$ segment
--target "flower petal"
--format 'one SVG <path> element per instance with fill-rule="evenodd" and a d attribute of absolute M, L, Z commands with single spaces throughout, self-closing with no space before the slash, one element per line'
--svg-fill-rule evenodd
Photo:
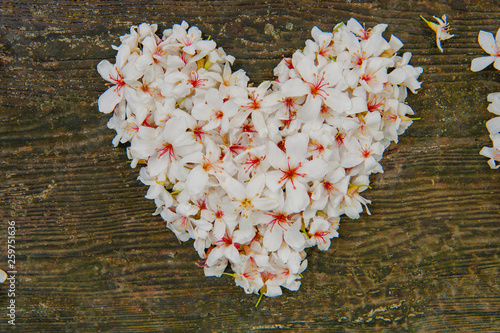
<path fill-rule="evenodd" d="M 493 33 L 481 30 L 479 33 L 478 37 L 478 41 L 483 50 L 489 54 L 492 55 L 496 54 L 496 42 Z"/>
<path fill-rule="evenodd" d="M 324 177 L 327 171 L 327 166 L 326 162 L 322 159 L 321 158 L 317 158 L 310 161 L 305 162 L 302 166 L 298 171 L 307 175 L 303 178 L 306 180 L 312 181 L 313 180 L 318 180 Z"/>
<path fill-rule="evenodd" d="M 273 167 L 276 169 L 282 169 L 286 167 L 287 166 L 286 157 L 285 153 L 272 142 L 269 142 L 267 146 L 267 150 L 266 159 L 271 165 Z"/>
<path fill-rule="evenodd" d="M 281 177 L 283 176 L 283 172 L 276 170 L 275 171 L 271 171 L 266 173 L 266 184 L 269 189 L 273 192 L 274 192 L 281 188 L 284 182 L 280 182 Z"/>
<path fill-rule="evenodd" d="M 265 174 L 261 173 L 262 174 L 257 174 L 253 177 L 251 179 L 247 184 L 246 193 L 248 198 L 252 198 L 257 197 L 261 195 L 265 185 Z"/>
<path fill-rule="evenodd" d="M 475 72 L 480 71 L 482 70 L 495 61 L 495 57 L 491 56 L 484 56 L 486 57 L 481 57 L 473 59 L 471 63 L 471 71 Z"/>
<path fill-rule="evenodd" d="M 296 78 L 288 80 L 282 85 L 281 89 L 281 93 L 286 97 L 304 96 L 305 95 L 309 93 L 310 91 L 309 85 L 306 84 L 303 80 Z"/>
<path fill-rule="evenodd" d="M 104 79 L 109 82 L 114 82 L 110 80 L 112 79 L 110 78 L 116 78 L 118 73 L 114 65 L 113 65 L 107 60 L 103 60 L 99 62 L 97 66 L 97 70 L 102 77 Z"/>
<path fill-rule="evenodd" d="M 287 244 L 293 248 L 302 250 L 302 249 L 306 242 L 304 236 L 298 229 L 294 228 L 290 228 L 289 230 L 284 233 L 284 239 Z M 298 270 L 299 264 L 297 264 L 296 271 Z"/>

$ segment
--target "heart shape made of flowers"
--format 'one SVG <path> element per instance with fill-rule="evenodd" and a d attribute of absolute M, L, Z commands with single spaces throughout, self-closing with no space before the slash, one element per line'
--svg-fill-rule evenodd
<path fill-rule="evenodd" d="M 107 125 L 117 133 L 112 144 L 128 143 L 127 152 L 133 168 L 142 163 L 138 179 L 149 187 L 145 198 L 154 200 L 157 207 L 155 214 L 161 216 L 180 241 L 193 240 L 206 276 L 230 275 L 246 292 L 270 296 L 282 295 L 281 286 L 296 291 L 300 286 L 301 273 L 307 266 L 305 248 L 316 246 L 321 250 L 328 250 L 332 237 L 337 237 L 341 214 L 356 219 L 370 201 L 360 195 L 369 185 L 369 174 L 383 171 L 379 162 L 386 147 L 412 123 L 413 110 L 404 102 L 409 88 L 414 94 L 419 87 L 418 77 L 423 71 L 408 64 L 412 53 L 395 54 L 404 44 L 393 35 L 387 42 L 382 35 L 388 25 L 380 24 L 367 30 L 355 19 L 340 23 L 330 32 L 323 32 L 316 27 L 312 29 L 312 40 L 307 40 L 305 48 L 282 60 L 273 71 L 278 78 L 250 88 L 248 77 L 243 70 L 232 71 L 233 56 L 228 55 L 212 40 L 203 38 L 200 30 L 184 22 L 164 31 L 161 37 L 156 35 L 157 25 L 144 23 L 130 28 L 130 33 L 120 37 L 115 64 L 103 59 L 96 68 L 110 86 L 98 99 L 100 112 L 113 114 Z M 233 273 L 224 272 L 229 265 Z"/>

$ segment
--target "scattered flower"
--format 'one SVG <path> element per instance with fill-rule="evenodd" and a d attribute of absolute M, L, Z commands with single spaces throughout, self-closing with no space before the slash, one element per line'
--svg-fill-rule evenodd
<path fill-rule="evenodd" d="M 488 163 L 491 169 L 498 169 L 500 166 L 500 91 L 488 94 L 487 99 L 490 104 L 487 110 L 496 115 L 496 116 L 488 121 L 486 125 L 493 143 L 493 147 L 483 147 L 479 154 L 489 158 Z M 471 71 L 480 71 L 492 63 L 497 70 L 500 70 L 500 28 L 497 32 L 496 37 L 491 32 L 481 31 L 479 32 L 478 41 L 480 45 L 490 56 L 481 57 L 473 59 L 471 63 Z"/>
<path fill-rule="evenodd" d="M 426 20 L 423 16 L 419 15 L 436 34 L 436 44 L 440 51 L 444 52 L 441 46 L 441 42 L 442 40 L 446 40 L 454 36 L 448 33 L 449 25 L 447 22 L 446 15 L 444 15 L 440 18 L 433 15 L 434 19 L 439 23 L 437 24 Z"/>

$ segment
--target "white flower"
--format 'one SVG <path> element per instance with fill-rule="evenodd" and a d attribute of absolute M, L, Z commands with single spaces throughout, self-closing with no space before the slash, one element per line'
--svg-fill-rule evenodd
<path fill-rule="evenodd" d="M 493 35 L 493 33 L 481 30 L 478 36 L 478 42 L 485 52 L 490 55 L 473 59 L 471 65 L 471 71 L 480 71 L 485 68 L 492 63 L 497 70 L 500 70 L 500 28 L 497 32 L 496 36 Z"/>
<path fill-rule="evenodd" d="M 243 218 L 250 219 L 252 213 L 256 211 L 267 211 L 275 208 L 279 203 L 275 200 L 264 196 L 265 178 L 265 174 L 260 174 L 251 178 L 246 185 L 246 186 L 231 177 L 226 177 L 221 184 L 233 201 L 233 212 L 241 214 Z"/>
<path fill-rule="evenodd" d="M 201 37 L 201 31 L 196 27 L 190 27 L 188 31 L 187 28 L 190 26 L 184 21 L 179 25 L 174 25 L 172 29 L 173 31 L 172 37 L 173 37 L 179 42 L 183 45 L 182 50 L 190 55 L 194 55 L 198 51 L 204 51 L 208 53 L 207 51 L 215 48 L 215 42 L 207 40 L 203 40 Z"/>
<path fill-rule="evenodd" d="M 285 82 L 281 88 L 282 92 L 285 97 L 292 97 L 307 96 L 305 103 L 297 112 L 298 117 L 304 122 L 314 120 L 319 114 L 323 103 L 337 112 L 341 112 L 350 108 L 351 104 L 350 100 L 346 94 L 335 88 L 341 77 L 342 69 L 336 62 L 330 62 L 323 68 L 318 68 L 312 59 L 306 56 L 301 51 L 296 51 L 293 56 L 292 60 L 295 68 L 302 78 L 293 78 Z"/>
<path fill-rule="evenodd" d="M 388 25 L 386 24 L 379 24 L 375 26 L 375 27 L 371 29 L 367 29 L 358 22 L 355 18 L 351 18 L 347 23 L 347 29 L 353 33 L 362 40 L 367 40 L 371 37 L 375 35 L 381 35 L 383 31 L 384 32 Z"/>
<path fill-rule="evenodd" d="M 332 216 L 338 209 L 342 200 L 347 193 L 348 189 L 350 176 L 346 176 L 345 169 L 341 167 L 340 168 L 334 169 L 328 172 L 323 181 L 315 183 L 311 190 L 313 191 L 311 197 L 314 200 L 310 207 L 315 210 L 322 210 L 326 208 L 328 215 Z"/>
<path fill-rule="evenodd" d="M 240 264 L 240 257 L 238 249 L 239 249 L 240 245 L 239 243 L 234 243 L 232 235 L 229 231 L 224 236 L 214 242 L 214 246 L 209 253 L 206 260 L 206 265 L 211 266 L 215 264 L 220 258 L 225 258 L 229 260 L 233 264 Z"/>
<path fill-rule="evenodd" d="M 487 100 L 491 103 L 490 104 L 488 107 L 488 111 L 498 116 L 500 116 L 500 92 L 494 92 L 496 93 L 491 93 L 487 96 Z"/>
<path fill-rule="evenodd" d="M 235 267 L 235 284 L 243 288 L 247 294 L 258 293 L 259 291 L 264 285 L 259 267 L 254 260 L 248 260 L 243 264 Z"/>
<path fill-rule="evenodd" d="M 438 24 L 428 21 L 422 16 L 420 16 L 427 24 L 436 34 L 436 44 L 440 51 L 444 52 L 441 46 L 441 40 L 446 40 L 454 36 L 448 33 L 449 25 L 446 19 L 446 15 L 443 15 L 442 18 L 437 17 L 433 15 L 434 19 L 438 22 Z"/>
<path fill-rule="evenodd" d="M 363 211 L 363 204 L 366 209 L 368 214 L 371 215 L 370 211 L 368 209 L 367 204 L 372 202 L 362 197 L 359 193 L 369 188 L 368 183 L 369 181 L 367 176 L 362 175 L 354 179 L 350 185 L 349 183 L 349 188 L 341 203 L 340 208 L 340 212 L 335 215 L 339 216 L 344 213 L 351 218 L 356 219 L 360 217 L 359 213 Z"/>
<path fill-rule="evenodd" d="M 209 193 L 207 199 L 207 209 L 203 209 L 200 213 L 202 217 L 213 224 L 212 234 L 217 238 L 220 239 L 227 233 L 232 234 L 238 223 L 238 215 L 233 212 L 232 209 L 227 209 L 230 205 L 230 198 L 217 188 L 213 188 Z"/>

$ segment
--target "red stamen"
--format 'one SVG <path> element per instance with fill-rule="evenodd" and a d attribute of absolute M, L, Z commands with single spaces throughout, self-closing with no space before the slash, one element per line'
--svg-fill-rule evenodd
<path fill-rule="evenodd" d="M 355 53 L 354 58 L 354 63 L 359 66 L 362 66 L 363 63 L 366 58 L 364 58 L 363 54 L 361 54 Z"/>
<path fill-rule="evenodd" d="M 244 145 L 240 145 L 236 144 L 229 147 L 230 152 L 235 156 L 239 155 L 240 152 L 245 150 L 246 147 Z"/>
<path fill-rule="evenodd" d="M 338 191 L 338 189 L 333 186 L 330 182 L 326 181 L 324 181 L 323 184 L 323 186 L 328 196 L 329 195 L 333 195 L 331 194 L 335 191 Z"/>
<path fill-rule="evenodd" d="M 287 159 L 288 169 L 284 170 L 280 168 L 279 170 L 283 172 L 284 175 L 281 177 L 278 183 L 280 183 L 286 180 L 290 180 L 292 183 L 294 189 L 296 189 L 294 182 L 295 177 L 305 177 L 305 173 L 298 173 L 297 171 L 301 166 L 302 163 L 300 161 L 299 163 L 295 168 L 291 168 L 290 165 L 289 156 Z"/>
<path fill-rule="evenodd" d="M 283 59 L 287 65 L 287 66 L 289 69 L 293 69 L 294 67 L 292 61 L 292 59 L 290 58 L 283 58 Z"/>
<path fill-rule="evenodd" d="M 295 111 L 296 109 L 294 105 L 295 105 L 297 98 L 293 97 L 288 97 L 283 100 L 280 102 L 284 103 L 287 110 L 289 112 Z"/>
<path fill-rule="evenodd" d="M 112 84 L 116 85 L 116 89 L 119 94 L 120 89 L 125 85 L 124 78 L 118 71 L 117 76 L 118 77 L 114 78 L 112 77 L 110 73 L 109 78 L 112 83 L 107 84 L 109 85 L 113 85 Z"/>
<path fill-rule="evenodd" d="M 345 135 L 340 134 L 342 133 L 337 133 L 335 139 L 337 141 L 339 148 L 343 143 L 344 145 L 344 141 Z"/>
<path fill-rule="evenodd" d="M 232 238 L 227 235 L 227 232 L 226 234 L 222 239 L 215 242 L 215 245 L 220 246 L 228 246 L 232 244 L 233 244 L 232 239 Z"/>
<path fill-rule="evenodd" d="M 366 149 L 361 149 L 362 156 L 365 158 L 368 158 L 369 157 L 371 153 L 371 149 L 365 148 Z"/>
<path fill-rule="evenodd" d="M 201 210 L 205 210 L 207 209 L 206 200 L 206 194 L 205 194 L 204 198 L 197 201 L 196 204 L 200 211 Z"/>
<path fill-rule="evenodd" d="M 282 120 L 282 123 L 283 121 L 285 127 L 288 128 L 291 124 L 292 121 L 296 119 L 296 111 L 291 111 L 290 109 L 288 116 L 289 114 L 289 118 L 285 120 Z"/>
<path fill-rule="evenodd" d="M 261 275 L 261 277 L 264 283 L 269 280 L 271 280 L 277 277 L 277 275 L 272 273 L 268 271 L 265 271 L 260 273 Z"/>
<path fill-rule="evenodd" d="M 285 140 L 281 140 L 283 141 L 278 142 L 277 146 L 284 152 L 286 153 Z"/>
<path fill-rule="evenodd" d="M 242 126 L 242 130 L 243 132 L 252 133 L 257 133 L 257 132 L 254 127 L 253 124 L 249 123 L 247 124 L 243 124 Z"/>
<path fill-rule="evenodd" d="M 368 83 L 375 77 L 370 73 L 366 74 L 364 74 L 361 76 L 361 80 L 367 81 L 365 82 Z"/>
<path fill-rule="evenodd" d="M 202 143 L 203 143 L 203 140 L 202 135 L 206 135 L 207 134 L 204 130 L 203 132 L 202 127 L 204 126 L 198 125 L 193 129 L 192 130 L 193 134 L 195 138 L 198 141 Z"/>
<path fill-rule="evenodd" d="M 215 111 L 214 115 L 216 119 L 220 120 L 221 119 L 223 118 L 224 114 L 221 110 L 217 110 L 219 111 Z"/>
<path fill-rule="evenodd" d="M 313 152 L 317 152 L 317 156 L 318 156 L 322 155 L 325 149 L 325 147 L 321 144 L 317 142 L 313 142 L 314 148 L 312 150 Z"/>
<path fill-rule="evenodd" d="M 224 216 L 224 212 L 218 207 L 217 206 L 217 210 L 214 214 L 216 219 L 220 219 Z"/>

